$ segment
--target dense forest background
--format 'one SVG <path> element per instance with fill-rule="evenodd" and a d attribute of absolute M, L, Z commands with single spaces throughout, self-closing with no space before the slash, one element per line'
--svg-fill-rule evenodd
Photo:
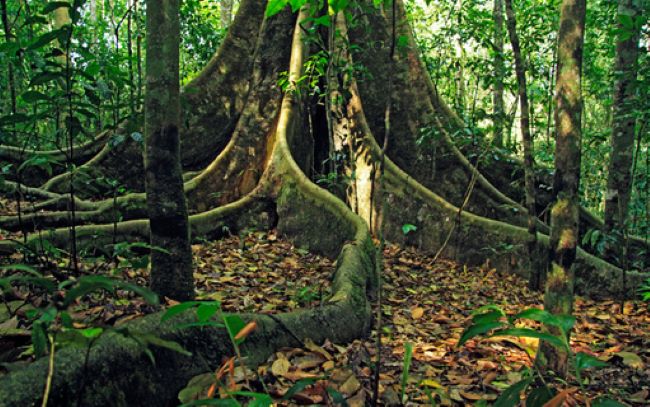
<path fill-rule="evenodd" d="M 63 1 L 0 0 L 3 36 L 0 45 L 0 365 L 0 404 L 128 405 L 136 402 L 232 405 L 311 404 L 341 405 L 478 404 L 544 406 L 645 404 L 650 398 L 647 336 L 650 258 L 650 104 L 648 0 L 439 0 L 220 0 L 85 0 Z"/>

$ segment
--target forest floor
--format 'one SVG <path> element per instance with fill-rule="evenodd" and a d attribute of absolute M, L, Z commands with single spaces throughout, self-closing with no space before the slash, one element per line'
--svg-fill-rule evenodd
<path fill-rule="evenodd" d="M 380 400 L 385 405 L 399 405 L 402 390 L 409 405 L 429 404 L 430 398 L 443 405 L 474 405 L 492 402 L 506 388 L 527 375 L 538 341 L 512 337 L 469 340 L 462 348 L 457 346 L 458 339 L 470 322 L 472 311 L 484 305 L 497 304 L 510 314 L 532 307 L 541 308 L 542 296 L 527 289 L 525 281 L 513 275 L 488 267 L 469 267 L 446 260 L 433 261 L 432 257 L 410 248 L 387 245 L 385 250 L 384 297 L 382 306 Z M 327 297 L 334 263 L 280 239 L 272 231 L 251 233 L 214 242 L 201 242 L 193 245 L 198 299 L 221 301 L 223 311 L 278 313 L 304 307 L 316 307 Z M 572 337 L 572 350 L 589 353 L 608 363 L 608 367 L 586 371 L 582 388 L 573 380 L 557 384 L 558 390 L 566 390 L 568 405 L 589 405 L 590 400 L 606 395 L 632 405 L 648 405 L 650 398 L 650 314 L 647 304 L 628 300 L 622 309 L 616 301 L 594 301 L 578 297 L 575 303 L 576 322 Z M 371 399 L 377 345 L 374 330 L 369 337 L 349 344 L 317 343 L 306 342 L 302 348 L 281 349 L 255 371 L 244 374 L 237 364 L 230 364 L 229 390 L 265 391 L 276 399 L 278 405 L 335 404 L 342 396 L 350 406 L 362 406 Z M 111 324 L 118 325 L 153 311 L 152 307 L 131 293 L 118 291 L 117 296 L 91 295 L 73 306 L 72 313 L 77 327 Z M 29 329 L 26 316 L 30 308 L 43 306 L 44 296 L 15 289 L 11 299 L 0 306 L 0 329 L 24 330 L 24 341 L 13 342 L 14 352 L 7 352 L 0 334 L 0 372 L 9 370 L 21 352 L 29 348 Z M 147 282 L 145 257 L 138 253 L 138 247 L 126 247 L 122 255 L 108 263 L 105 257 L 85 258 L 83 270 L 88 273 L 105 273 L 143 285 Z M 214 377 L 213 371 L 193 379 L 183 395 L 186 400 L 204 396 Z M 406 350 L 411 347 L 412 359 L 407 375 L 404 368 Z M 293 394 L 287 401 L 282 399 L 290 388 Z"/>

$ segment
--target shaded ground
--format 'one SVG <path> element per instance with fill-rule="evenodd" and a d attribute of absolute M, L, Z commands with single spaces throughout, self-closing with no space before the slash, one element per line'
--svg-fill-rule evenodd
<path fill-rule="evenodd" d="M 533 341 L 508 338 L 469 341 L 462 349 L 455 346 L 469 319 L 471 311 L 485 304 L 498 304 L 511 313 L 542 304 L 541 296 L 526 289 L 526 282 L 508 273 L 490 267 L 470 268 L 445 260 L 433 263 L 432 258 L 413 250 L 389 245 L 385 252 L 384 290 L 380 394 L 385 405 L 399 404 L 405 347 L 407 342 L 413 346 L 413 359 L 405 390 L 410 404 L 428 404 L 427 392 L 443 405 L 474 405 L 480 400 L 492 401 L 504 389 L 524 375 L 537 344 Z M 276 313 L 303 307 L 318 307 L 321 298 L 328 295 L 329 278 L 333 270 L 332 262 L 277 238 L 274 232 L 253 232 L 241 237 L 235 236 L 216 242 L 202 242 L 193 246 L 196 269 L 195 276 L 199 299 L 220 300 L 225 311 Z M 280 405 L 309 404 L 337 404 L 337 397 L 346 398 L 349 405 L 362 405 L 369 401 L 372 387 L 372 369 L 376 355 L 373 335 L 369 340 L 358 340 L 348 345 L 305 343 L 303 348 L 282 349 L 256 371 L 247 373 L 248 385 L 237 362 L 226 375 L 231 389 L 249 389 L 274 395 Z M 590 352 L 611 365 L 597 372 L 587 371 L 584 389 L 572 394 L 577 404 L 583 405 L 598 395 L 607 394 L 633 405 L 648 405 L 650 386 L 650 314 L 645 303 L 627 302 L 621 314 L 619 304 L 611 301 L 597 303 L 579 297 L 576 302 L 577 322 L 573 337 L 574 351 Z M 103 294 L 90 296 L 71 307 L 79 326 L 122 323 L 154 310 L 141 300 L 126 292 L 119 292 L 115 298 Z M 17 290 L 11 298 L 6 298 L 11 314 L 0 304 L 0 328 L 23 330 L 22 340 L 4 348 L 2 370 L 10 370 L 15 359 L 29 360 L 29 327 L 25 313 L 32 307 L 42 305 L 47 299 L 37 293 Z M 142 285 L 146 284 L 146 265 L 135 249 L 110 262 L 103 258 L 85 261 L 85 272 L 113 274 Z M 214 380 L 214 371 L 195 379 L 199 385 L 185 397 L 202 397 Z M 279 400 L 297 381 L 306 386 L 286 401 Z M 560 389 L 577 387 L 573 381 Z"/>

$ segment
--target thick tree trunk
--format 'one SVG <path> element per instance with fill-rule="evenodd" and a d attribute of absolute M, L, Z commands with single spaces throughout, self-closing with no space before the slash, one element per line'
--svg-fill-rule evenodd
<path fill-rule="evenodd" d="M 494 70 L 493 99 L 493 107 L 492 118 L 494 130 L 493 131 L 493 144 L 498 147 L 503 147 L 503 134 L 505 117 L 504 102 L 504 85 L 505 69 L 503 53 L 503 19 L 502 0 L 494 0 L 493 17 L 495 27 L 493 43 L 494 43 L 494 56 L 493 60 Z"/>
<path fill-rule="evenodd" d="M 147 196 L 147 209 L 153 249 L 151 253 L 151 272 L 150 283 L 153 290 L 160 295 L 177 300 L 188 300 L 194 297 L 192 261 L 189 237 L 187 206 L 183 189 L 182 169 L 180 163 L 180 143 L 179 139 L 180 117 L 179 57 L 180 35 L 179 4 L 178 0 L 148 0 L 146 21 L 148 35 L 146 61 L 147 76 L 145 100 L 145 180 Z"/>
<path fill-rule="evenodd" d="M 528 213 L 527 226 L 530 237 L 527 246 L 530 265 L 530 274 L 529 285 L 531 289 L 536 290 L 540 289 L 543 278 L 543 269 L 546 265 L 543 261 L 537 242 L 536 185 L 535 187 L 533 142 L 530 127 L 530 109 L 528 99 L 526 72 L 521 52 L 516 22 L 516 16 L 512 4 L 512 0 L 505 0 L 507 20 L 507 26 L 514 57 L 521 113 L 520 124 L 522 136 L 524 155 L 525 201 Z"/>
<path fill-rule="evenodd" d="M 610 140 L 611 148 L 605 205 L 604 231 L 612 237 L 612 241 L 608 246 L 608 255 L 618 259 L 619 263 L 623 265 L 627 262 L 622 258 L 625 245 L 623 239 L 626 234 L 626 222 L 632 182 L 631 175 L 636 122 L 635 110 L 636 106 L 636 84 L 639 35 L 640 25 L 635 23 L 641 11 L 641 0 L 620 0 L 618 7 L 619 22 L 618 27 L 620 31 L 616 46 L 614 97 L 612 125 L 612 132 Z M 628 17 L 634 22 L 632 28 L 627 28 L 621 23 L 622 19 Z"/>
<path fill-rule="evenodd" d="M 582 110 L 581 77 L 586 7 L 586 0 L 563 0 L 561 4 L 560 27 L 558 39 L 558 72 L 556 88 L 556 121 L 557 129 L 554 188 L 557 197 L 551 211 L 551 233 L 550 237 L 551 265 L 547 278 L 544 301 L 545 309 L 554 314 L 571 314 L 573 309 L 574 277 L 574 265 L 579 235 L 578 225 L 579 219 L 579 193 L 581 150 L 581 118 Z M 567 351 L 558 348 L 546 342 L 542 342 L 538 356 L 538 361 L 543 368 L 551 370 L 563 377 L 567 375 L 569 363 Z M 561 335 L 557 328 L 548 327 L 552 334 Z"/>

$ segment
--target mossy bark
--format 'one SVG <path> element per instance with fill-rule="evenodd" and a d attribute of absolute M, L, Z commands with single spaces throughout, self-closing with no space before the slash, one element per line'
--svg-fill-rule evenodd
<path fill-rule="evenodd" d="M 550 236 L 551 266 L 545 287 L 544 308 L 554 314 L 571 314 L 573 309 L 574 269 L 579 236 L 579 194 L 581 151 L 581 122 L 582 106 L 581 83 L 586 5 L 586 0 L 563 0 L 561 4 L 560 25 L 558 40 L 558 73 L 556 87 L 556 104 L 555 121 L 557 125 L 554 188 L 557 197 L 551 211 L 551 232 Z M 565 378 L 568 371 L 568 352 L 543 341 L 540 345 L 538 362 L 543 369 L 550 370 Z M 561 334 L 556 327 L 547 327 L 552 334 Z"/>
<path fill-rule="evenodd" d="M 619 0 L 618 13 L 619 19 L 618 28 L 621 32 L 616 44 L 614 97 L 613 106 L 612 129 L 610 140 L 611 150 L 608 170 L 607 189 L 605 202 L 604 229 L 613 239 L 607 248 L 608 256 L 620 259 L 622 266 L 627 267 L 627 262 L 624 258 L 626 244 L 624 240 L 627 228 L 626 223 L 632 183 L 632 168 L 636 121 L 636 100 L 637 64 L 639 49 L 639 34 L 640 26 L 635 22 L 631 28 L 626 28 L 622 25 L 621 20 L 629 17 L 634 23 L 641 14 L 641 0 Z"/>
<path fill-rule="evenodd" d="M 544 270 L 546 266 L 537 243 L 537 223 L 536 190 L 534 175 L 535 164 L 534 159 L 533 140 L 530 128 L 530 120 L 526 73 L 526 69 L 521 51 L 517 29 L 516 16 L 512 4 L 512 0 L 505 0 L 507 22 L 507 26 L 514 57 L 520 107 L 520 123 L 523 146 L 524 160 L 525 205 L 527 210 L 527 228 L 530 236 L 527 244 L 530 272 L 529 287 L 534 290 L 539 290 L 544 277 Z"/>
<path fill-rule="evenodd" d="M 161 296 L 179 300 L 188 300 L 194 297 L 191 248 L 190 250 L 187 204 L 183 188 L 179 138 L 180 116 L 179 61 L 180 31 L 179 2 L 175 0 L 152 1 L 147 0 L 147 32 L 148 36 L 146 64 L 147 68 L 145 102 L 145 178 L 148 214 L 152 245 L 150 283 L 152 289 Z"/>

